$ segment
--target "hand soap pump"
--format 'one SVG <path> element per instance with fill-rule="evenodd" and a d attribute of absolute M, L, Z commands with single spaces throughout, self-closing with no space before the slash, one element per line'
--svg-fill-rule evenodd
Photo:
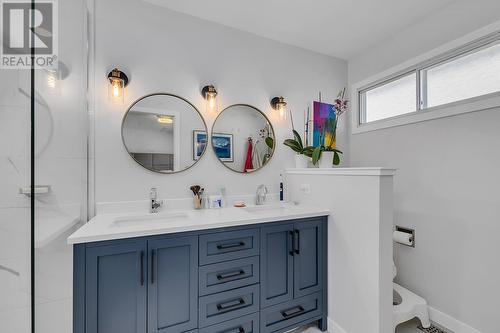
<path fill-rule="evenodd" d="M 219 189 L 219 193 L 221 198 L 220 207 L 222 208 L 226 206 L 226 188 L 224 187 L 220 187 Z"/>
<path fill-rule="evenodd" d="M 284 201 L 284 191 L 283 178 L 281 173 L 280 175 L 280 187 L 279 191 L 280 191 L 279 193 L 280 201 Z"/>

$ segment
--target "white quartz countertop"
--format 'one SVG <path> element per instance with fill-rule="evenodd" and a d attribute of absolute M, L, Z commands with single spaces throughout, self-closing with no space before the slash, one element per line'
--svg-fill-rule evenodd
<path fill-rule="evenodd" d="M 224 227 L 231 227 L 311 217 L 326 216 L 330 214 L 329 210 L 307 205 L 282 203 L 278 204 L 258 206 L 251 206 L 244 208 L 233 208 L 190 210 L 166 210 L 153 214 L 142 213 L 110 214 L 97 215 L 79 229 L 68 238 L 68 244 L 74 244 L 146 236 L 184 232 L 188 231 L 205 230 Z"/>

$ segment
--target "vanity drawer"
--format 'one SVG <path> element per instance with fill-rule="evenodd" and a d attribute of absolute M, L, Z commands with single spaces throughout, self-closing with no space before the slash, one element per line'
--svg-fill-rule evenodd
<path fill-rule="evenodd" d="M 239 317 L 245 315 L 257 312 L 259 308 L 259 284 L 237 289 L 216 294 L 206 296 L 199 298 L 199 327 L 204 327 Z"/>
<path fill-rule="evenodd" d="M 201 235 L 199 238 L 199 259 L 200 265 L 204 265 L 258 255 L 259 253 L 259 229 L 248 229 L 244 230 L 240 230 Z"/>
<path fill-rule="evenodd" d="M 259 259 L 258 255 L 253 257 L 245 258 L 236 260 L 203 266 L 199 268 L 199 292 L 200 296 L 216 293 L 249 285 L 251 285 L 259 282 Z"/>
<path fill-rule="evenodd" d="M 318 292 L 313 294 L 287 302 L 275 305 L 260 311 L 260 333 L 267 333 L 288 327 L 299 323 L 305 320 L 322 315 L 322 292 Z"/>
<path fill-rule="evenodd" d="M 218 324 L 203 328 L 198 331 L 201 333 L 259 333 L 259 316 L 258 312 L 253 314 L 247 315 Z"/>

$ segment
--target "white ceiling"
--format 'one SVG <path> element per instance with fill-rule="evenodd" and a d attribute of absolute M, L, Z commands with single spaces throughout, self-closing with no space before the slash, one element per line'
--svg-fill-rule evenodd
<path fill-rule="evenodd" d="M 163 6 L 175 11 L 187 14 L 275 40 L 321 53 L 345 59 L 350 59 L 370 47 L 389 38 L 397 32 L 417 22 L 423 18 L 457 0 L 212 0 L 208 1 L 194 0 L 143 0 L 154 4 Z"/>

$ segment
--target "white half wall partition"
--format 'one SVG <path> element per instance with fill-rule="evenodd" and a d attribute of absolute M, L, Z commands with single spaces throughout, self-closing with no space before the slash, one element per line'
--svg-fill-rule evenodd
<path fill-rule="evenodd" d="M 330 210 L 328 230 L 328 300 L 329 333 L 386 333 L 392 331 L 392 264 L 393 244 L 392 240 L 393 222 L 393 183 L 394 169 L 370 168 L 334 168 L 330 169 L 285 169 L 285 191 L 287 200 L 319 206 Z"/>

